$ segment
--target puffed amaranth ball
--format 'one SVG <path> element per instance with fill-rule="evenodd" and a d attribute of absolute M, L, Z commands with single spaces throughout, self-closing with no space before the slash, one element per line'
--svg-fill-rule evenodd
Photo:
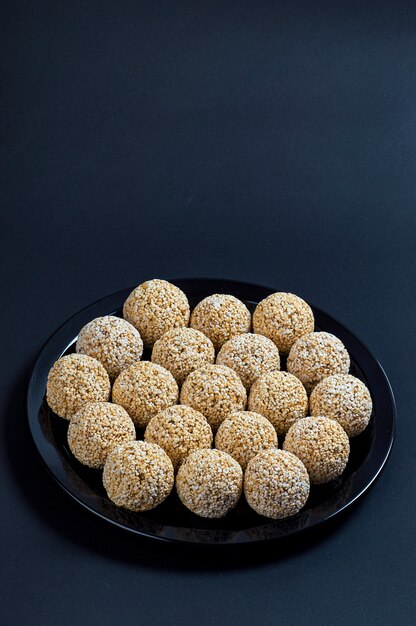
<path fill-rule="evenodd" d="M 76 352 L 86 354 L 95 358 L 103 364 L 111 379 L 116 378 L 121 371 L 133 363 L 141 359 L 143 351 L 143 343 L 139 331 L 126 320 L 111 315 L 96 318 L 84 326 L 79 333 L 76 345 Z"/>
<path fill-rule="evenodd" d="M 306 391 L 300 380 L 291 374 L 284 372 L 276 371 L 260 376 L 251 388 L 248 403 L 248 407 L 250 411 L 254 411 L 262 415 L 272 423 L 278 435 L 282 435 L 286 433 L 292 424 L 297 420 L 306 416 L 308 409 L 308 399 Z"/>
<path fill-rule="evenodd" d="M 231 369 L 225 366 L 208 364 L 190 374 L 184 382 L 181 390 L 180 399 L 181 404 L 190 406 L 203 414 L 212 428 L 216 430 L 223 420 L 234 410 L 244 410 L 246 405 L 247 397 L 246 391 L 238 375 Z"/>
<path fill-rule="evenodd" d="M 171 492 L 174 484 L 174 472 L 172 464 L 164 450 L 155 444 L 139 441 L 136 441 L 120 445 L 112 449 L 105 462 L 103 474 L 103 484 L 109 498 L 118 506 L 136 512 L 141 512 L 153 509 L 166 499 Z"/>
<path fill-rule="evenodd" d="M 310 484 L 308 473 L 303 463 L 295 456 L 289 452 L 276 449 L 268 449 L 260 452 L 249 461 L 245 474 L 244 483 L 244 493 L 249 506 L 259 514 L 272 519 L 280 519 L 292 516 L 299 512 L 304 506 L 309 496 Z"/>
<path fill-rule="evenodd" d="M 320 416 L 325 416 L 336 420 L 344 429 L 349 437 L 353 437 L 361 433 L 365 429 L 369 422 L 372 411 L 372 402 L 369 390 L 361 380 L 349 374 L 336 374 L 325 378 L 315 387 L 310 396 L 310 405 L 311 415 Z"/>
<path fill-rule="evenodd" d="M 214 294 L 205 298 L 200 302 L 196 306 L 192 312 L 190 322 L 190 326 L 204 333 L 212 342 L 216 350 L 219 350 L 223 344 L 233 336 L 249 332 L 251 328 L 251 315 L 249 310 L 242 302 L 232 295 L 222 294 Z"/>
<path fill-rule="evenodd" d="M 207 363 L 214 363 L 215 359 L 215 350 L 211 341 L 200 331 L 190 328 L 175 328 L 162 335 L 162 337 L 155 342 L 152 352 L 152 361 L 164 367 L 171 372 L 180 386 L 186 378 L 191 372 Z"/>
<path fill-rule="evenodd" d="M 112 401 L 122 406 L 128 413 L 136 425 L 142 428 L 146 426 L 153 415 L 177 403 L 179 394 L 179 388 L 171 373 L 159 365 L 146 361 L 138 361 L 122 371 L 113 384 Z"/>
<path fill-rule="evenodd" d="M 241 467 L 231 456 L 219 450 L 211 449 L 204 449 L 192 453 L 179 468 L 176 480 L 176 488 L 179 497 L 184 506 L 197 515 L 206 518 L 221 518 L 236 506 L 242 492 L 243 474 Z"/>
<path fill-rule="evenodd" d="M 304 464 L 308 472 L 312 484 L 326 483 L 340 476 L 343 472 L 348 461 L 350 449 L 348 436 L 340 424 L 336 421 L 326 417 L 306 417 L 295 422 L 288 431 L 283 446 L 284 450 L 296 455 Z"/>
<path fill-rule="evenodd" d="M 165 450 L 172 462 L 176 470 L 189 454 L 199 449 L 208 448 L 212 447 L 213 436 L 212 431 L 205 417 L 199 412 L 187 406 L 181 406 L 179 405 L 168 408 L 154 416 L 147 425 L 144 436 L 145 441 L 157 444 Z"/>
<path fill-rule="evenodd" d="M 106 402 L 92 402 L 81 408 L 71 419 L 67 433 L 68 444 L 72 453 L 83 464 L 93 468 L 102 468 L 111 449 L 120 444 L 135 440 L 136 434 L 134 425 L 128 414 L 121 406 Z"/>
<path fill-rule="evenodd" d="M 245 333 L 229 339 L 221 348 L 216 359 L 217 364 L 228 366 L 236 372 L 242 381 L 244 386 L 249 389 L 259 376 L 268 372 L 280 370 L 280 358 L 278 349 L 274 343 L 265 336 L 252 333 Z"/>
<path fill-rule="evenodd" d="M 350 366 L 350 358 L 346 349 L 341 340 L 329 333 L 325 332 L 315 332 L 304 336 L 297 340 L 291 349 L 287 361 L 287 370 L 301 380 L 309 394 L 316 384 L 328 376 L 334 374 L 347 374 Z"/>
<path fill-rule="evenodd" d="M 278 441 L 275 429 L 269 421 L 263 416 L 253 412 L 247 411 L 237 411 L 232 413 L 222 422 L 216 434 L 215 441 L 215 447 L 220 450 L 226 452 L 236 460 L 244 471 L 249 460 L 262 450 L 278 446 Z"/>
<path fill-rule="evenodd" d="M 133 290 L 126 300 L 123 307 L 123 315 L 125 319 L 138 329 L 146 347 L 150 347 L 165 333 L 174 328 L 185 327 L 189 324 L 190 310 L 186 295 L 176 286 L 164 280 L 154 279 L 143 283 Z"/>
<path fill-rule="evenodd" d="M 89 402 L 105 402 L 109 400 L 111 389 L 110 379 L 103 365 L 96 359 L 86 355 L 72 353 L 62 357 L 54 364 L 48 375 L 46 394 L 47 403 L 54 413 L 68 420 L 80 409 Z"/>
<path fill-rule="evenodd" d="M 258 304 L 253 314 L 253 326 L 254 332 L 266 336 L 274 342 L 282 354 L 287 354 L 296 340 L 303 335 L 313 332 L 314 328 L 314 316 L 311 308 L 304 300 L 294 294 L 282 292 L 277 292 L 270 295 Z"/>

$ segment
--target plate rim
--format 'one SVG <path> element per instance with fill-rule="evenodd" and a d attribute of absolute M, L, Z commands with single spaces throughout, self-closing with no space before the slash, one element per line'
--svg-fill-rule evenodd
<path fill-rule="evenodd" d="M 101 302 L 116 298 L 131 291 L 136 287 L 128 287 L 102 297 L 86 305 L 73 314 L 57 327 L 46 340 L 39 351 L 33 364 L 27 386 L 26 401 L 27 422 L 33 443 L 36 449 L 37 453 L 48 473 L 63 490 L 73 500 L 91 513 L 114 526 L 137 536 L 165 542 L 198 545 L 244 545 L 274 541 L 278 541 L 310 530 L 328 522 L 348 509 L 372 487 L 382 472 L 390 455 L 394 443 L 396 431 L 397 408 L 392 386 L 383 367 L 364 342 L 347 326 L 333 316 L 314 304 L 310 300 L 306 300 L 311 307 L 343 328 L 359 345 L 377 368 L 382 377 L 391 406 L 391 418 L 389 428 L 390 433 L 388 444 L 375 472 L 356 494 L 322 519 L 316 519 L 304 526 L 297 528 L 286 534 L 267 537 L 223 541 L 219 540 L 213 541 L 191 538 L 158 535 L 126 525 L 104 514 L 92 506 L 68 486 L 52 469 L 38 443 L 38 434 L 33 421 L 37 419 L 34 414 L 39 412 L 32 405 L 32 396 L 37 374 L 43 358 L 56 338 L 65 327 L 69 326 L 72 320 L 93 307 L 99 306 Z M 215 283 L 230 287 L 235 286 L 242 288 L 262 290 L 271 293 L 278 291 L 276 288 L 255 283 L 231 279 L 200 277 L 179 278 L 165 279 L 186 291 L 185 283 Z M 211 530 L 201 529 L 194 529 L 197 534 L 211 533 Z M 219 531 L 236 535 L 239 531 L 225 530 Z M 61 353 L 65 352 L 69 346 L 73 344 L 73 337 L 69 344 L 62 349 Z M 55 453 L 59 455 L 57 448 L 53 446 Z M 277 520 L 267 520 L 271 523 Z"/>

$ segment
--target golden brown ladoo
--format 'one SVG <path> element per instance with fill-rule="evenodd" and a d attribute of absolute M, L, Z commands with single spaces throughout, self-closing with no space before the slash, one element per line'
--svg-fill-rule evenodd
<path fill-rule="evenodd" d="M 67 433 L 68 444 L 72 453 L 83 464 L 93 468 L 102 468 L 110 451 L 117 445 L 135 440 L 136 436 L 134 424 L 125 410 L 120 406 L 107 402 L 93 402 L 82 407 L 71 419 Z"/>
<path fill-rule="evenodd" d="M 48 375 L 46 394 L 47 403 L 56 414 L 68 420 L 80 409 L 89 402 L 105 402 L 109 400 L 111 389 L 110 379 L 103 365 L 96 359 L 86 355 L 72 353 L 62 357 L 54 364 Z"/>
<path fill-rule="evenodd" d="M 217 364 L 228 366 L 237 373 L 246 389 L 249 389 L 258 378 L 263 374 L 273 371 L 280 370 L 280 359 L 279 352 L 275 344 L 271 340 L 266 337 L 252 333 L 245 333 L 229 339 L 221 348 L 216 359 Z"/>
<path fill-rule="evenodd" d="M 297 340 L 291 349 L 287 361 L 287 371 L 299 378 L 309 394 L 316 384 L 328 376 L 336 373 L 347 374 L 350 366 L 350 358 L 346 349 L 341 340 L 329 333 L 325 332 L 315 332 L 304 336 Z"/>
<path fill-rule="evenodd" d="M 171 461 L 162 448 L 157 445 L 140 440 L 120 445 L 112 449 L 105 462 L 103 474 L 103 484 L 108 496 L 117 506 L 125 508 L 135 512 L 139 512 L 151 510 L 163 502 L 170 493 L 174 484 L 174 471 Z"/>
<path fill-rule="evenodd" d="M 214 294 L 205 298 L 197 304 L 192 313 L 190 321 L 190 326 L 204 333 L 212 342 L 216 350 L 220 349 L 222 345 L 232 337 L 244 333 L 249 332 L 251 328 L 251 314 L 247 307 L 239 300 L 232 295 L 222 294 Z"/>
<path fill-rule="evenodd" d="M 247 411 L 237 411 L 231 413 L 221 424 L 216 434 L 215 441 L 215 447 L 231 455 L 241 466 L 244 471 L 249 460 L 262 450 L 273 447 L 277 447 L 278 443 L 276 432 L 271 423 L 263 416 L 253 412 Z"/>
<path fill-rule="evenodd" d="M 199 412 L 190 407 L 177 405 L 164 410 L 153 417 L 147 425 L 144 436 L 145 441 L 157 444 L 165 450 L 172 462 L 176 470 L 186 457 L 191 453 L 198 449 L 208 448 L 212 447 L 213 436 L 212 431 L 205 417 Z"/>
<path fill-rule="evenodd" d="M 306 302 L 294 294 L 282 292 L 277 292 L 262 300 L 257 306 L 253 315 L 253 326 L 254 332 L 265 336 L 271 339 L 276 345 L 282 354 L 287 354 L 297 339 L 306 334 L 313 332 L 314 328 L 314 318 L 312 310 Z"/>
<path fill-rule="evenodd" d="M 179 392 L 178 385 L 170 372 L 157 364 L 145 361 L 139 361 L 123 370 L 114 383 L 112 394 L 112 401 L 122 406 L 128 413 L 136 425 L 142 428 L 146 426 L 153 415 L 177 403 Z"/>
<path fill-rule="evenodd" d="M 275 371 L 261 376 L 254 384 L 251 389 L 248 401 L 248 406 L 249 410 L 259 413 L 269 420 L 275 428 L 278 435 L 284 435 L 293 423 L 297 420 L 306 416 L 308 409 L 308 398 L 304 387 L 298 378 L 286 372 Z"/>
<path fill-rule="evenodd" d="M 138 329 L 145 345 L 150 348 L 166 331 L 179 327 L 185 327 L 189 324 L 190 310 L 188 301 L 185 295 L 178 287 L 164 280 L 154 279 L 143 283 L 133 290 L 125 302 L 123 308 L 123 315 L 125 319 Z"/>
<path fill-rule="evenodd" d="M 85 354 L 95 358 L 103 364 L 111 379 L 116 378 L 121 371 L 133 363 L 141 359 L 143 351 L 143 343 L 139 332 L 135 327 L 125 320 L 114 316 L 106 316 L 96 318 L 84 326 L 79 333 L 76 345 L 76 352 Z"/>
<path fill-rule="evenodd" d="M 188 375 L 193 371 L 201 367 L 205 364 L 214 363 L 215 359 L 215 350 L 211 341 L 201 332 L 195 329 L 189 328 L 176 328 L 167 332 L 159 339 L 155 342 L 152 352 L 152 362 L 157 363 L 170 371 L 180 386 Z"/>
<path fill-rule="evenodd" d="M 234 410 L 244 410 L 246 405 L 247 397 L 246 391 L 238 375 L 230 368 L 220 365 L 206 365 L 188 375 L 182 387 L 180 397 L 181 403 L 192 407 L 203 414 L 212 428 L 216 430 L 223 420 Z"/>
<path fill-rule="evenodd" d="M 244 482 L 244 491 L 248 505 L 261 515 L 274 519 L 285 518 L 296 514 L 303 508 L 309 495 L 310 484 L 307 470 L 301 461 L 294 455 L 286 451 L 275 449 L 268 449 L 260 452 L 250 460 L 247 466 Z"/>
<path fill-rule="evenodd" d="M 177 493 L 182 503 L 191 511 L 199 516 L 209 518 L 221 518 L 236 506 L 242 492 L 243 474 L 241 467 L 231 456 L 219 450 L 211 449 L 204 449 L 192 453 L 179 468 L 176 480 Z"/>
<path fill-rule="evenodd" d="M 306 417 L 295 422 L 286 434 L 283 449 L 295 455 L 303 462 L 308 472 L 312 484 L 326 483 L 340 476 L 345 469 L 349 456 L 350 449 L 348 436 L 338 422 L 325 417 Z"/>
<path fill-rule="evenodd" d="M 353 437 L 361 433 L 368 426 L 372 411 L 372 401 L 369 391 L 362 381 L 348 374 L 336 374 L 325 378 L 315 387 L 310 396 L 310 405 L 311 415 L 325 416 L 336 420 L 344 429 L 349 437 Z"/>

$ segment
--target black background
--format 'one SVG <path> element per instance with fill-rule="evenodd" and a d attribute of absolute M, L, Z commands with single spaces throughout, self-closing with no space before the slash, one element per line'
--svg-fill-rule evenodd
<path fill-rule="evenodd" d="M 412 624 L 415 611 L 415 459 L 416 429 L 414 392 L 416 233 L 416 8 L 411 2 L 338 2 L 100 1 L 3 2 L 1 25 L 0 172 L 1 192 L 1 364 L 2 448 L 0 456 L 1 516 L 1 621 L 5 624 L 253 624 Z M 384 366 L 392 382 L 398 405 L 398 431 L 393 453 L 378 483 L 350 514 L 314 535 L 261 549 L 192 551 L 126 536 L 89 515 L 61 493 L 42 468 L 27 434 L 24 401 L 28 375 L 36 354 L 50 333 L 73 313 L 98 298 L 150 277 L 213 276 L 253 281 L 295 292 L 333 314 L 362 337 Z"/>

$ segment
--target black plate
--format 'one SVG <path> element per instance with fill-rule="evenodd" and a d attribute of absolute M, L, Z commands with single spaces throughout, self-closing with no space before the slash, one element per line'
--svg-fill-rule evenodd
<path fill-rule="evenodd" d="M 145 513 L 134 513 L 118 508 L 109 501 L 101 483 L 101 472 L 81 465 L 69 451 L 66 439 L 68 422 L 56 416 L 48 407 L 45 400 L 47 374 L 55 361 L 64 354 L 73 351 L 78 332 L 85 323 L 98 316 L 110 314 L 120 314 L 121 308 L 131 289 L 125 289 L 90 305 L 65 322 L 48 340 L 36 361 L 29 384 L 27 403 L 30 430 L 37 449 L 50 472 L 64 490 L 84 507 L 113 524 L 136 534 L 164 540 L 209 544 L 246 543 L 282 538 L 324 522 L 348 507 L 368 489 L 378 476 L 388 457 L 393 443 L 395 423 L 395 402 L 389 382 L 381 366 L 364 345 L 348 330 L 331 316 L 312 306 L 317 328 L 333 333 L 343 341 L 351 356 L 351 372 L 366 383 L 371 392 L 374 408 L 369 426 L 361 435 L 351 440 L 351 455 L 343 476 L 327 485 L 313 486 L 306 506 L 299 514 L 285 520 L 273 521 L 255 514 L 242 498 L 235 510 L 221 520 L 206 520 L 193 515 L 182 506 L 175 493 L 156 509 Z M 243 300 L 252 311 L 256 303 L 276 290 L 248 283 L 211 279 L 183 279 L 171 281 L 185 292 L 192 306 L 211 293 L 229 293 Z"/>

